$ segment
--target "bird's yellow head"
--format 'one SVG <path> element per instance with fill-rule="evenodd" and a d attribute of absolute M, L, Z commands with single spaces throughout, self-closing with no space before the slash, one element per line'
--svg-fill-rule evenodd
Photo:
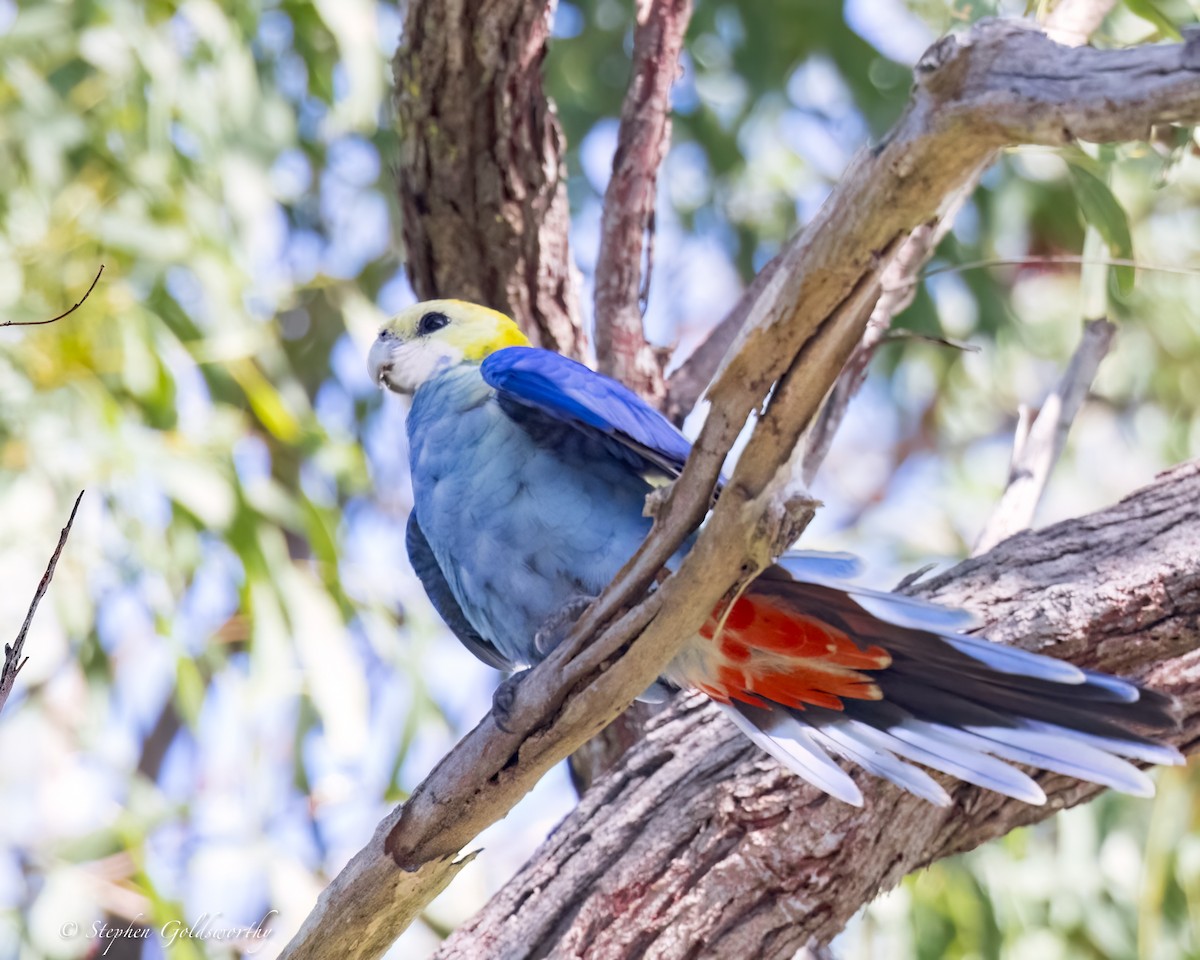
<path fill-rule="evenodd" d="M 384 324 L 370 351 L 368 365 L 371 378 L 380 385 L 398 393 L 412 394 L 425 382 L 446 368 L 464 363 L 479 363 L 494 351 L 511 346 L 528 346 L 529 342 L 514 321 L 500 312 L 464 301 L 454 300 L 430 300 L 409 307 Z"/>

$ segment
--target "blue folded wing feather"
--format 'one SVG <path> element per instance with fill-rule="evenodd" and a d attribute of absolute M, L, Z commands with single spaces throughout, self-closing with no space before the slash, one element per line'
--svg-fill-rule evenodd
<path fill-rule="evenodd" d="M 493 643 L 486 639 L 471 625 L 454 595 L 420 525 L 415 509 L 410 515 L 406 531 L 406 545 L 411 564 L 435 609 L 463 645 L 481 661 L 501 671 L 510 671 L 514 666 Z"/>
<path fill-rule="evenodd" d="M 627 388 L 575 361 L 549 351 L 526 347 L 510 347 L 495 352 L 482 361 L 481 372 L 484 380 L 496 390 L 502 403 L 518 406 L 520 413 L 537 415 L 568 424 L 601 440 L 616 454 L 660 468 L 670 476 L 678 476 L 691 449 L 691 443 L 664 417 Z"/>

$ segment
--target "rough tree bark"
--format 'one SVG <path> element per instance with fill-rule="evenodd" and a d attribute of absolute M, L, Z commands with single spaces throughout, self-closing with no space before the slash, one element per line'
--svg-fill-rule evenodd
<path fill-rule="evenodd" d="M 521 682 L 503 731 L 488 717 L 453 750 L 327 889 L 284 956 L 376 957 L 462 866 L 456 855 L 484 827 L 504 815 L 546 770 L 607 724 L 657 675 L 718 602 L 795 538 L 813 508 L 792 483 L 791 452 L 844 361 L 859 340 L 879 294 L 881 276 L 913 230 L 935 218 L 998 148 L 1010 143 L 1064 144 L 1078 136 L 1096 141 L 1139 138 L 1151 123 L 1200 121 L 1200 60 L 1195 43 L 1123 51 L 1067 50 L 1019 24 L 991 23 L 937 44 L 919 65 L 911 105 L 883 144 L 859 156 L 806 232 L 785 250 L 745 311 L 745 322 L 709 393 L 712 409 L 681 478 L 665 496 L 655 499 L 655 528 L 647 542 L 552 655 Z M 644 597 L 664 562 L 706 513 L 721 464 L 753 409 L 766 407 L 709 521 L 682 566 Z M 806 896 L 786 897 L 796 878 L 777 873 L 782 900 L 798 906 Z M 673 815 L 693 826 L 708 814 L 702 809 L 676 808 Z M 832 917 L 836 907 L 818 896 L 809 905 L 814 916 Z M 459 40 L 439 39 L 432 47 L 463 55 Z M 637 902 L 636 887 L 629 886 L 620 905 Z M 803 814 L 775 809 L 769 816 L 793 819 Z M 418 3 L 431 23 L 449 24 Z M 938 822 L 922 807 L 923 822 Z"/>
<path fill-rule="evenodd" d="M 859 810 L 823 795 L 758 752 L 701 695 L 684 698 L 650 723 L 646 736 L 610 775 L 602 778 L 513 880 L 476 917 L 453 934 L 435 956 L 440 960 L 575 958 L 626 960 L 719 957 L 789 958 L 811 938 L 827 942 L 859 907 L 912 870 L 1093 797 L 1101 788 L 1052 774 L 1037 775 L 1050 800 L 1038 808 L 942 777 L 957 803 L 944 811 L 858 771 L 867 803 Z M 1187 753 L 1200 746 L 1200 481 L 1200 461 L 1175 469 L 1110 509 L 1008 540 L 983 558 L 966 561 L 913 591 L 921 596 L 974 610 L 984 619 L 988 637 L 1097 668 L 1138 677 L 1180 698 L 1182 726 L 1169 737 Z"/>
<path fill-rule="evenodd" d="M 413 0 L 408 7 L 402 42 L 394 59 L 395 103 L 402 143 L 396 172 L 408 274 L 415 291 L 421 298 L 454 297 L 485 303 L 520 320 L 534 343 L 579 358 L 587 351 L 579 314 L 577 284 L 568 247 L 569 213 L 563 164 L 563 136 L 552 105 L 542 90 L 541 67 L 549 35 L 552 5 L 514 0 L 484 3 L 473 0 Z"/>

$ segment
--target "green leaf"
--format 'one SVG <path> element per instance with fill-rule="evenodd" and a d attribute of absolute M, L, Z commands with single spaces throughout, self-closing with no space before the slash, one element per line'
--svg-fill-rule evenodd
<path fill-rule="evenodd" d="M 176 701 L 180 714 L 189 728 L 195 729 L 197 724 L 206 694 L 206 683 L 195 661 L 186 657 L 181 657 L 177 660 L 176 673 Z"/>
<path fill-rule="evenodd" d="M 1153 0 L 1125 0 L 1125 7 L 1136 16 L 1151 23 L 1158 28 L 1161 34 L 1175 40 L 1181 40 L 1182 36 L 1180 31 L 1173 21 L 1164 13 Z"/>
<path fill-rule="evenodd" d="M 1098 230 L 1113 257 L 1131 261 L 1134 255 L 1131 235 L 1127 213 L 1104 180 L 1072 159 L 1068 159 L 1068 168 L 1084 221 Z M 1121 265 L 1113 268 L 1118 288 L 1122 294 L 1128 294 L 1133 289 L 1135 273 L 1133 266 Z"/>

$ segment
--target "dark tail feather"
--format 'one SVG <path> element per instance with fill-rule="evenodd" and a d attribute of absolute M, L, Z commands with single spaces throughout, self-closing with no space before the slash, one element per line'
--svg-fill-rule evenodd
<path fill-rule="evenodd" d="M 861 792 L 830 756 L 840 756 L 938 805 L 951 802 L 938 782 L 912 763 L 917 763 L 1026 802 L 1042 804 L 1046 796 L 1034 780 L 1008 763 L 1018 763 L 1082 779 L 1138 796 L 1153 795 L 1153 782 L 1129 760 L 1158 764 L 1182 764 L 1184 758 L 1174 747 L 1154 741 L 1148 732 L 1175 727 L 1171 699 L 1127 681 L 1035 654 L 999 645 L 959 632 L 971 622 L 968 615 L 912 598 L 858 588 L 843 581 L 856 571 L 847 556 L 806 553 L 787 556 L 751 588 L 802 615 L 814 616 L 848 634 L 859 646 L 881 646 L 893 656 L 890 668 L 868 672 L 883 694 L 882 700 L 842 699 L 842 711 L 813 706 L 796 709 L 773 703 L 764 707 L 735 702 L 722 706 L 757 743 L 799 775 L 846 802 L 861 804 Z"/>

